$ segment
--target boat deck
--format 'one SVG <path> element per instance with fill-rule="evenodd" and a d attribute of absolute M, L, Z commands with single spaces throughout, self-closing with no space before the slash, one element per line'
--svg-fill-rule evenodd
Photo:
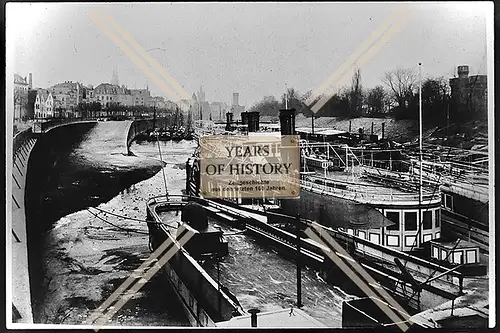
<path fill-rule="evenodd" d="M 277 254 L 274 250 L 256 240 L 252 237 L 241 233 L 241 230 L 233 228 L 216 219 L 210 217 L 208 222 L 211 226 L 222 230 L 228 243 L 229 253 L 220 261 L 219 265 L 213 261 L 205 261 L 202 266 L 216 282 L 220 276 L 220 284 L 234 294 L 245 311 L 254 308 L 260 309 L 261 313 L 272 311 L 289 311 L 296 304 L 296 267 L 294 263 Z M 302 301 L 304 305 L 301 309 L 308 315 L 327 327 L 340 328 L 342 324 L 341 309 L 342 301 L 357 298 L 345 293 L 337 287 L 332 286 L 323 281 L 317 272 L 306 267 L 302 271 Z M 158 213 L 164 223 L 175 226 L 181 217 L 174 210 Z M 317 325 L 308 324 L 307 327 L 316 327 Z M 236 325 L 245 325 L 243 320 Z M 281 319 L 276 319 L 279 323 L 281 326 Z"/>
<path fill-rule="evenodd" d="M 486 321 L 489 316 L 489 298 L 488 278 L 478 278 L 476 279 L 469 279 L 464 287 L 465 295 L 457 298 L 453 301 L 449 301 L 438 306 L 432 309 L 427 310 L 417 314 L 410 318 L 411 321 L 423 327 L 435 328 L 442 327 L 445 321 L 456 320 L 458 321 L 461 318 L 476 316 Z"/>

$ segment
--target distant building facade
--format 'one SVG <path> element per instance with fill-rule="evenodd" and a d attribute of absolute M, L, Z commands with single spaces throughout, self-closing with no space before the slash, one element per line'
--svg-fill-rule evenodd
<path fill-rule="evenodd" d="M 56 116 L 54 110 L 54 98 L 51 91 L 47 89 L 37 89 L 37 95 L 35 101 L 35 118 L 41 119 L 50 118 Z"/>
<path fill-rule="evenodd" d="M 140 106 L 138 105 L 145 106 L 153 106 L 153 101 L 152 97 L 148 88 L 144 89 L 130 89 L 130 93 L 132 97 L 134 107 L 135 106 Z"/>
<path fill-rule="evenodd" d="M 103 109 L 112 107 L 114 105 L 133 105 L 133 99 L 129 90 L 124 86 L 120 87 L 120 86 L 107 83 L 101 83 L 93 89 L 93 93 L 95 101 L 100 103 Z"/>
<path fill-rule="evenodd" d="M 232 104 L 230 109 L 233 114 L 233 119 L 237 121 L 241 119 L 241 113 L 245 111 L 245 107 L 240 105 L 239 104 L 239 93 L 235 92 L 233 92 L 233 97 Z"/>
<path fill-rule="evenodd" d="M 210 116 L 213 121 L 225 121 L 226 117 L 225 115 L 227 111 L 228 112 L 229 108 L 226 102 L 213 102 L 209 104 L 210 112 Z"/>
<path fill-rule="evenodd" d="M 78 82 L 66 81 L 65 82 L 57 84 L 49 88 L 55 98 L 59 100 L 64 108 L 73 109 L 83 100 L 83 93 L 82 84 Z"/>
<path fill-rule="evenodd" d="M 26 77 L 24 78 L 17 74 L 14 74 L 14 119 L 16 120 L 25 119 L 27 116 L 28 92 L 30 86 L 28 82 Z M 31 73 L 30 75 L 30 82 L 31 80 Z"/>
<path fill-rule="evenodd" d="M 485 119 L 487 116 L 487 75 L 477 75 L 469 76 L 469 66 L 464 65 L 462 66 L 458 66 L 458 77 L 452 78 L 449 81 L 451 92 L 451 99 L 453 111 L 460 119 Z"/>

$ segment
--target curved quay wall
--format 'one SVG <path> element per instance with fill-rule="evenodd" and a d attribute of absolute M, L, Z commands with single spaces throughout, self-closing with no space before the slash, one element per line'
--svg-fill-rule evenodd
<path fill-rule="evenodd" d="M 36 190 L 37 186 L 28 186 L 28 179 L 43 180 L 46 176 L 46 170 L 54 163 L 46 153 L 51 141 L 56 142 L 71 136 L 80 135 L 82 131 L 86 131 L 95 125 L 95 121 L 45 124 L 35 129 L 36 132 L 41 129 L 41 133 L 34 133 L 31 128 L 19 133 L 13 138 L 12 185 L 11 198 L 12 206 L 11 231 L 7 230 L 11 235 L 11 254 L 10 258 L 11 262 L 11 286 L 12 306 L 12 315 L 6 318 L 12 317 L 12 323 L 33 323 L 33 310 L 32 303 L 33 291 L 31 278 L 33 267 L 39 265 L 39 258 L 33 258 L 33 253 L 37 253 L 38 244 L 43 230 L 46 226 L 34 225 L 28 225 L 27 198 L 30 191 Z M 34 178 L 32 172 L 37 172 Z M 75 132 L 75 127 L 79 129 Z"/>
<path fill-rule="evenodd" d="M 135 120 L 131 122 L 128 132 L 126 140 L 127 154 L 130 155 L 131 153 L 129 148 L 132 142 L 139 134 L 144 133 L 155 128 L 167 127 L 168 123 L 166 118 L 157 118 L 156 120 L 150 119 Z"/>

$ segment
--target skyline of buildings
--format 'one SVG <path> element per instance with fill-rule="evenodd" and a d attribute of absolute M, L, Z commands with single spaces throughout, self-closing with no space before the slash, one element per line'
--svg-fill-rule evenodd
<path fill-rule="evenodd" d="M 234 105 L 235 96 L 239 93 L 233 93 L 233 103 L 230 108 L 228 103 L 218 101 L 210 102 L 206 101 L 205 93 L 202 86 L 198 92 L 194 94 L 192 100 L 183 99 L 178 101 L 173 101 L 166 99 L 162 96 L 152 96 L 148 86 L 144 89 L 130 89 L 124 85 L 119 86 L 118 72 L 115 66 L 112 73 L 111 82 L 100 83 L 95 87 L 91 84 L 86 85 L 78 81 L 66 81 L 54 84 L 49 87 L 33 87 L 33 74 L 29 73 L 27 77 L 23 77 L 15 72 L 14 77 L 14 119 L 48 118 L 53 117 L 77 117 L 81 116 L 79 105 L 84 104 L 99 103 L 102 109 L 111 109 L 117 106 L 138 106 L 155 107 L 159 109 L 168 109 L 172 110 L 178 107 L 182 111 L 186 113 L 192 111 L 195 119 L 218 120 L 225 120 L 225 112 L 234 111 L 241 113 L 245 108 L 244 106 Z"/>

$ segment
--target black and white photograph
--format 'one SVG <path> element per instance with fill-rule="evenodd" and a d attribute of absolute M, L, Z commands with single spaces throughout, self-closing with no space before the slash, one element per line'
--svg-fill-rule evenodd
<path fill-rule="evenodd" d="M 264 328 L 273 329 L 376 329 L 401 332 L 434 329 L 469 331 L 496 327 L 494 112 L 494 2 L 442 2 L 7 2 L 5 6 L 6 72 L 5 82 L 6 324 L 7 330 L 64 329 L 68 330 L 209 328 L 216 329 Z"/>

